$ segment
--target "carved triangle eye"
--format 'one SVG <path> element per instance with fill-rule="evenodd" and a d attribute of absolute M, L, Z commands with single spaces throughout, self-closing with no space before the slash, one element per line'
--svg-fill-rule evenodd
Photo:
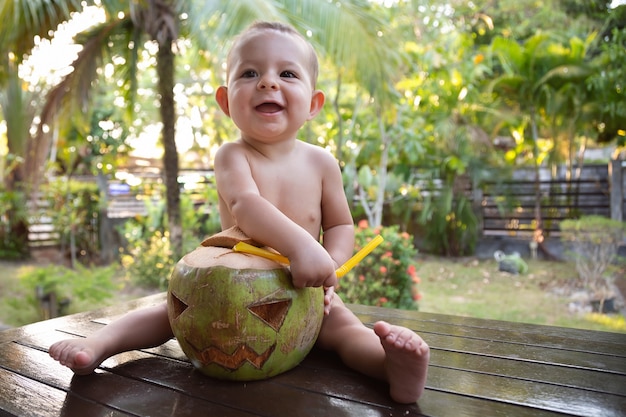
<path fill-rule="evenodd" d="M 273 329 L 278 332 L 283 324 L 291 304 L 291 299 L 286 299 L 284 300 L 278 300 L 266 301 L 248 306 L 248 310 L 254 315 L 260 319 Z"/>
<path fill-rule="evenodd" d="M 189 306 L 185 303 L 179 298 L 170 292 L 169 295 L 171 302 L 173 306 L 174 318 L 178 318 L 188 307 Z"/>

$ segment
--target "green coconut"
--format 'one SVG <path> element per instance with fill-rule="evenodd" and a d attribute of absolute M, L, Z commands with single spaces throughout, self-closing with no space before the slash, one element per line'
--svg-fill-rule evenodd
<path fill-rule="evenodd" d="M 229 248 L 210 246 L 200 247 L 183 257 L 174 268 L 170 281 L 167 300 L 170 325 L 183 351 L 197 369 L 209 376 L 221 379 L 244 381 L 269 378 L 293 368 L 302 361 L 312 348 L 318 336 L 323 317 L 323 288 L 297 289 L 293 286 L 289 270 L 278 263 L 257 256 L 235 252 Z"/>

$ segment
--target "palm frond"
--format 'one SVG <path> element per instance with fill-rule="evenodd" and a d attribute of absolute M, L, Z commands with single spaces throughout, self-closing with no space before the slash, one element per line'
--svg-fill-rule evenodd
<path fill-rule="evenodd" d="M 393 40 L 384 22 L 371 12 L 371 5 L 363 0 L 354 0 L 342 2 L 340 6 L 333 2 L 314 0 L 280 0 L 266 1 L 244 0 L 235 2 L 220 0 L 189 2 L 188 15 L 189 32 L 198 36 L 197 40 L 204 49 L 223 56 L 233 38 L 255 20 L 276 20 L 290 23 L 304 34 L 309 37 L 320 55 L 327 58 L 344 73 L 351 77 L 368 90 L 372 95 L 382 98 L 392 89 L 392 83 L 399 64 L 399 54 L 391 44 Z"/>
<path fill-rule="evenodd" d="M 104 54 L 110 54 L 109 40 L 113 37 L 122 36 L 129 31 L 129 26 L 133 26 L 129 18 L 109 21 L 109 22 L 95 27 L 83 33 L 77 38 L 83 46 L 77 57 L 72 64 L 74 70 L 49 92 L 40 115 L 41 119 L 32 151 L 33 155 L 28 162 L 31 171 L 35 172 L 37 167 L 42 167 L 50 146 L 50 134 L 44 133 L 44 126 L 52 125 L 55 121 L 72 123 L 76 125 L 87 123 L 89 110 L 90 95 L 93 91 L 93 84 L 98 76 L 98 68 L 102 66 Z M 64 120 L 59 120 L 59 115 L 65 115 Z M 33 182 L 37 184 L 37 179 Z"/>
<path fill-rule="evenodd" d="M 345 74 L 355 80 L 373 95 L 380 99 L 386 96 L 396 75 L 400 57 L 393 43 L 393 35 L 385 22 L 372 12 L 370 3 L 358 0 L 341 3 L 341 8 L 332 2 L 322 2 L 314 0 L 304 1 L 283 1 L 285 10 L 291 23 L 310 35 L 312 42 L 322 54 L 328 57 Z"/>
<path fill-rule="evenodd" d="M 20 63 L 25 54 L 33 49 L 36 35 L 42 38 L 51 38 L 53 31 L 57 29 L 59 24 L 69 20 L 73 12 L 81 11 L 83 8 L 81 0 L 50 1 L 46 0 L 12 0 L 0 2 L 0 22 L 4 22 L 0 26 L 0 50 L 7 51 L 13 51 Z"/>

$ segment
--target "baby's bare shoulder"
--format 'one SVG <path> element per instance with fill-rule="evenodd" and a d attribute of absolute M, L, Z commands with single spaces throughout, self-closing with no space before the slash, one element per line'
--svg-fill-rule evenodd
<path fill-rule="evenodd" d="M 325 149 L 318 146 L 303 142 L 301 142 L 302 146 L 303 155 L 307 158 L 318 164 L 320 163 L 329 164 L 337 164 L 336 160 L 330 152 Z"/>
<path fill-rule="evenodd" d="M 228 142 L 221 145 L 218 149 L 216 153 L 216 157 L 219 155 L 230 155 L 234 153 L 241 153 L 245 152 L 245 149 L 243 145 L 237 141 L 233 142 Z"/>

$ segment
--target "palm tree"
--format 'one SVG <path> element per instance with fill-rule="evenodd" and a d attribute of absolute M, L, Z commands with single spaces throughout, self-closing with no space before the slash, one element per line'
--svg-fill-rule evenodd
<path fill-rule="evenodd" d="M 490 82 L 489 91 L 501 100 L 502 107 L 511 111 L 519 117 L 519 125 L 530 134 L 525 137 L 529 146 L 535 170 L 535 227 L 533 239 L 548 257 L 552 257 L 543 244 L 544 239 L 543 222 L 541 207 L 542 190 L 540 188 L 539 170 L 542 158 L 538 145 L 539 135 L 543 115 L 552 113 L 551 117 L 555 117 L 555 111 L 569 111 L 562 103 L 568 90 L 565 86 L 569 83 L 582 83 L 590 72 L 583 63 L 584 55 L 583 45 L 576 42 L 571 53 L 548 33 L 533 35 L 522 46 L 511 39 L 495 38 L 491 45 L 491 49 L 494 59 L 493 66 L 500 73 Z M 563 117 L 572 117 L 569 113 Z"/>
<path fill-rule="evenodd" d="M 107 16 L 105 22 L 81 34 L 77 39 L 85 47 L 73 64 L 74 69 L 50 94 L 41 116 L 41 125 L 55 122 L 55 117 L 60 114 L 76 114 L 89 100 L 90 87 L 97 76 L 97 69 L 105 63 L 105 56 L 125 56 L 128 69 L 124 76 L 129 102 L 128 108 L 132 108 L 132 98 L 136 88 L 136 66 L 140 49 L 144 45 L 143 41 L 146 36 L 158 45 L 157 62 L 158 85 L 164 153 L 163 162 L 165 177 L 168 220 L 173 256 L 179 256 L 182 250 L 182 232 L 180 214 L 180 194 L 178 182 L 178 154 L 175 142 L 175 111 L 173 93 L 176 43 L 180 36 L 195 40 L 199 48 L 216 54 L 223 49 L 224 39 L 230 38 L 256 19 L 287 21 L 311 36 L 311 41 L 339 68 L 359 82 L 378 100 L 383 101 L 389 96 L 394 69 L 394 54 L 390 37 L 380 36 L 386 32 L 383 23 L 369 11 L 369 3 L 364 0 L 343 1 L 340 8 L 333 3 L 315 0 L 214 1 L 154 0 L 135 0 L 127 3 L 114 0 L 100 0 Z"/>

